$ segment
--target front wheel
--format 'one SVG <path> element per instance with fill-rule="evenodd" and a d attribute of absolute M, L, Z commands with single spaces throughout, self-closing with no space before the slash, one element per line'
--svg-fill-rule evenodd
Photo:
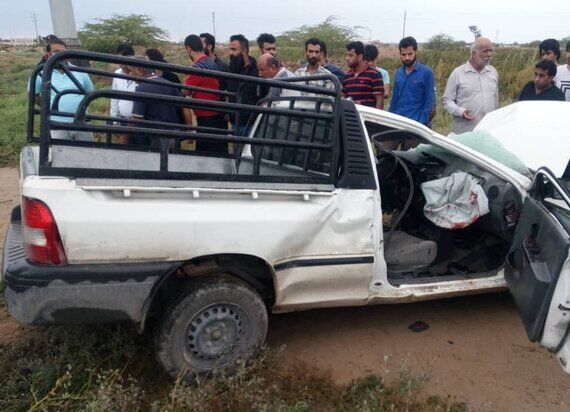
<path fill-rule="evenodd" d="M 185 380 L 190 381 L 196 376 L 203 375 L 217 369 L 231 370 L 238 359 L 246 359 L 252 356 L 265 340 L 268 322 L 266 309 L 262 300 L 256 292 L 243 283 L 224 279 L 204 279 L 196 282 L 189 291 L 168 310 L 159 326 L 156 340 L 158 360 L 169 374 L 174 377 L 184 374 Z"/>

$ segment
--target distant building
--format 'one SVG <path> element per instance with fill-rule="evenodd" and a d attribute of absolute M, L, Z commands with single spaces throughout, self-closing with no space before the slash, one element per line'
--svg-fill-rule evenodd
<path fill-rule="evenodd" d="M 0 39 L 0 44 L 4 45 L 17 46 L 32 46 L 37 45 L 37 42 L 35 38 L 21 38 L 3 39 L 4 38 Z"/>

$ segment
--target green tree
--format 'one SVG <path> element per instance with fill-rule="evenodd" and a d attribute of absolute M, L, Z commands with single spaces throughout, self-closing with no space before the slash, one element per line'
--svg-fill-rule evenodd
<path fill-rule="evenodd" d="M 287 59 L 302 59 L 304 56 L 303 49 L 305 41 L 311 37 L 315 37 L 325 42 L 327 47 L 327 51 L 329 58 L 339 58 L 345 54 L 345 48 L 346 44 L 357 37 L 357 35 L 354 28 L 344 26 L 337 24 L 335 16 L 329 16 L 321 23 L 314 25 L 304 25 L 296 29 L 284 32 L 276 38 L 280 48 L 280 56 L 283 47 L 295 48 L 295 55 L 286 56 Z"/>
<path fill-rule="evenodd" d="M 425 48 L 432 50 L 442 50 L 451 48 L 457 46 L 457 43 L 453 37 L 447 34 L 442 33 L 432 36 L 425 44 Z"/>
<path fill-rule="evenodd" d="M 162 29 L 152 24 L 152 18 L 147 15 L 142 15 L 133 14 L 124 16 L 116 15 L 107 19 L 96 19 L 97 23 L 85 23 L 84 27 L 78 34 L 80 40 L 82 44 L 83 48 L 94 51 L 110 53 L 114 52 L 118 44 L 127 42 L 131 44 L 148 47 L 155 46 L 167 41 L 168 33 Z"/>

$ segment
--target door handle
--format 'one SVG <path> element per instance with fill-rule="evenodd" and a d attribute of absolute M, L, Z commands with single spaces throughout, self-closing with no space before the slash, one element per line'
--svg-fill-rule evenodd
<path fill-rule="evenodd" d="M 558 307 L 559 310 L 566 311 L 570 311 L 570 307 L 564 306 L 563 304 L 559 304 Z"/>

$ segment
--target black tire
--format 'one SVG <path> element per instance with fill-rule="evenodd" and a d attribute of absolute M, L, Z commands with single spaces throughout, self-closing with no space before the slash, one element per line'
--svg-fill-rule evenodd
<path fill-rule="evenodd" d="M 247 359 L 254 355 L 265 340 L 268 321 L 266 308 L 260 296 L 248 286 L 238 281 L 219 279 L 209 279 L 191 280 L 192 286 L 167 312 L 158 326 L 156 338 L 156 351 L 159 362 L 171 376 L 177 377 L 183 374 L 186 381 L 190 382 L 197 376 L 207 375 L 215 370 L 231 371 L 238 359 Z"/>

